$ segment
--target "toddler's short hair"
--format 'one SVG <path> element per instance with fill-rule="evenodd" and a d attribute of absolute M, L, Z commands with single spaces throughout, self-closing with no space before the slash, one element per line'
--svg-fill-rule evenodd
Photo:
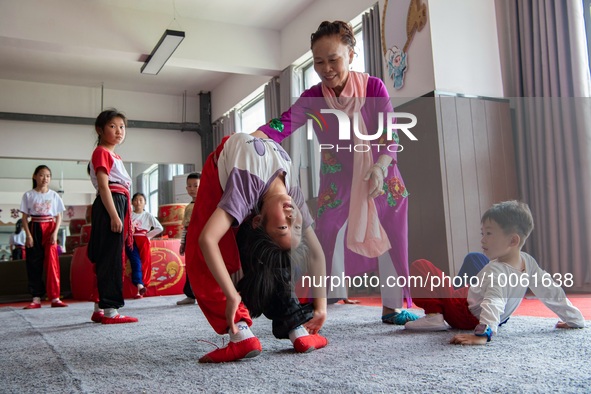
<path fill-rule="evenodd" d="M 529 206 L 525 203 L 514 200 L 496 203 L 483 214 L 481 221 L 482 225 L 486 220 L 491 220 L 497 223 L 506 234 L 516 232 L 521 238 L 520 248 L 524 244 L 534 227 L 533 218 Z"/>
<path fill-rule="evenodd" d="M 200 179 L 201 177 L 201 173 L 199 172 L 192 172 L 187 176 L 187 180 L 192 179 Z"/>

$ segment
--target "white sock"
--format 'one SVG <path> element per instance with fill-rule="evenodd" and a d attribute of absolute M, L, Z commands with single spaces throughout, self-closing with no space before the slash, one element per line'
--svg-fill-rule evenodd
<path fill-rule="evenodd" d="M 118 313 L 117 309 L 113 308 L 105 308 L 104 311 L 104 316 L 108 318 L 112 318 L 118 315 Z"/>
<path fill-rule="evenodd" d="M 54 300 L 53 298 L 51 302 L 58 302 L 61 300 L 58 298 L 54 298 Z"/>
<path fill-rule="evenodd" d="M 293 344 L 297 338 L 310 335 L 309 334 L 309 333 L 305 327 L 301 325 L 299 325 L 299 326 L 293 329 L 289 332 L 289 338 Z"/>
<path fill-rule="evenodd" d="M 230 332 L 229 334 L 231 343 L 232 342 L 239 342 L 246 339 L 250 338 L 255 337 L 251 330 L 250 329 L 247 323 L 243 321 L 241 321 L 235 324 L 238 328 L 238 333 L 234 334 Z"/>
<path fill-rule="evenodd" d="M 103 309 L 100 308 L 98 303 L 94 303 L 94 312 L 104 312 Z"/>
<path fill-rule="evenodd" d="M 33 299 L 33 303 L 38 304 L 42 303 L 41 302 L 41 301 L 40 297 L 34 297 Z"/>

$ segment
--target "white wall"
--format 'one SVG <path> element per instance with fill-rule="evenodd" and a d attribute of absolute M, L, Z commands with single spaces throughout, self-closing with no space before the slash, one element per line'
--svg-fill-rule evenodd
<path fill-rule="evenodd" d="M 211 93 L 212 113 L 212 122 L 218 119 L 247 97 L 247 96 L 260 87 L 270 81 L 271 77 L 267 76 L 254 76 L 236 74 L 228 78 Z"/>
<path fill-rule="evenodd" d="M 503 97 L 503 90 L 495 8 L 494 0 L 480 0 L 476 1 L 456 0 L 429 0 L 429 6 L 436 89 L 448 92 L 491 97 Z"/>
<path fill-rule="evenodd" d="M 125 113 L 128 119 L 165 122 L 182 122 L 182 96 L 149 94 L 105 89 L 102 100 L 100 88 L 82 87 L 46 84 L 31 82 L 0 80 L 0 107 L 3 112 L 69 116 L 95 118 L 101 110 L 101 100 L 105 108 L 114 107 Z M 96 134 L 93 126 L 60 124 L 0 120 L 0 133 L 2 140 L 0 147 L 0 157 L 78 160 L 88 160 L 95 144 Z M 187 163 L 201 166 L 200 136 L 195 132 L 183 132 L 171 130 L 139 129 L 130 128 L 125 142 L 117 150 L 125 161 L 131 161 L 155 163 Z M 199 98 L 195 96 L 187 99 L 186 121 L 191 122 L 199 122 Z"/>
<path fill-rule="evenodd" d="M 397 102 L 404 102 L 435 90 L 435 78 L 430 21 L 431 15 L 428 2 L 424 1 L 427 6 L 427 23 L 422 30 L 416 32 L 407 50 L 407 67 L 404 80 L 404 86 L 400 89 L 395 89 L 393 79 L 389 76 L 386 56 L 384 56 L 383 73 L 383 80 L 387 87 L 390 95 Z M 407 41 L 406 22 L 410 0 L 390 0 L 386 9 L 386 16 L 382 18 L 385 2 L 381 0 L 380 5 L 380 20 L 385 20 L 384 37 L 387 50 L 395 46 L 402 50 Z"/>

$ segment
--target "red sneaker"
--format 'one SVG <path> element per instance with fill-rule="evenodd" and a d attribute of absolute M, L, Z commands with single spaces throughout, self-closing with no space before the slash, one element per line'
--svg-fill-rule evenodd
<path fill-rule="evenodd" d="M 262 348 L 258 338 L 254 337 L 237 342 L 230 342 L 226 347 L 217 349 L 205 355 L 199 359 L 199 363 L 214 363 L 229 362 L 243 359 L 256 357 L 262 352 Z"/>
<path fill-rule="evenodd" d="M 91 320 L 96 323 L 101 323 L 104 316 L 104 312 L 98 311 L 100 312 L 93 312 L 92 317 L 91 315 Z"/>
<path fill-rule="evenodd" d="M 313 334 L 315 335 L 310 335 L 297 338 L 293 344 L 296 351 L 300 353 L 307 353 L 324 347 L 328 345 L 328 340 L 324 337 L 318 334 Z"/>
<path fill-rule="evenodd" d="M 119 314 L 118 313 L 115 317 L 111 317 L 111 318 L 104 316 L 102 317 L 101 322 L 103 324 L 116 324 L 133 323 L 138 322 L 138 319 L 133 317 L 124 316 Z"/>
<path fill-rule="evenodd" d="M 51 302 L 51 307 L 68 307 L 68 304 L 66 304 L 60 300 L 53 302 Z"/>
<path fill-rule="evenodd" d="M 39 303 L 31 302 L 31 303 L 23 308 L 24 309 L 36 309 L 41 308 L 41 304 Z"/>

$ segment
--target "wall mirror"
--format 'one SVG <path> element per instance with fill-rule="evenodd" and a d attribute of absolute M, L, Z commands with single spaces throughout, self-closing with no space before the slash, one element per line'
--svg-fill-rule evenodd
<path fill-rule="evenodd" d="M 21 215 L 18 211 L 23 194 L 32 188 L 32 175 L 37 165 L 46 164 L 52 170 L 52 178 L 50 188 L 61 194 L 66 208 L 63 218 L 62 229 L 60 233 L 63 238 L 70 235 L 69 226 L 70 219 L 84 218 L 86 207 L 94 202 L 95 192 L 87 172 L 88 161 L 0 158 L 0 260 L 9 253 L 9 237 L 15 228 L 15 223 Z M 185 190 L 185 175 L 195 170 L 194 164 L 169 163 L 165 164 L 155 163 L 125 162 L 126 168 L 133 181 L 132 193 L 141 192 L 146 195 L 147 203 L 146 209 L 156 216 L 158 215 L 158 206 L 165 204 L 184 203 L 191 201 Z"/>

